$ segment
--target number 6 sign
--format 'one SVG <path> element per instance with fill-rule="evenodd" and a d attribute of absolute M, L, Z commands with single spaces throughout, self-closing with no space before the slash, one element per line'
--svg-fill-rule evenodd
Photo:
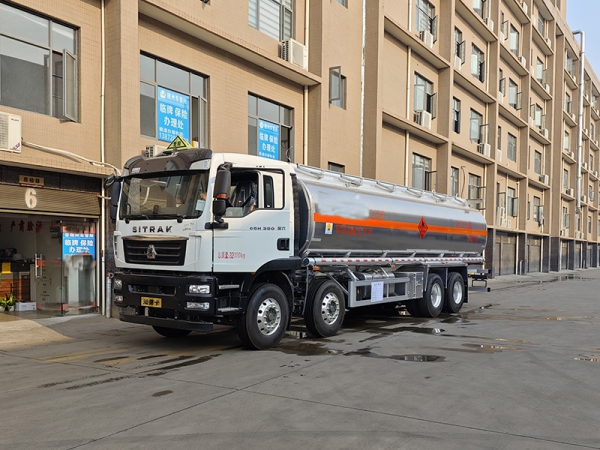
<path fill-rule="evenodd" d="M 35 208 L 37 205 L 37 198 L 35 189 L 31 188 L 27 188 L 25 194 L 25 202 L 28 208 L 31 209 Z"/>

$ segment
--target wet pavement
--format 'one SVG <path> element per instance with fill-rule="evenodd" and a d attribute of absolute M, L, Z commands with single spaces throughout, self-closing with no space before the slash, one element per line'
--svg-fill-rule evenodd
<path fill-rule="evenodd" d="M 459 315 L 443 315 L 435 319 L 413 318 L 403 310 L 371 310 L 366 314 L 348 313 L 341 333 L 329 339 L 314 339 L 298 320 L 277 348 L 260 352 L 243 350 L 234 330 L 224 327 L 207 334 L 196 333 L 175 341 L 158 336 L 152 329 L 94 315 L 46 318 L 30 312 L 0 314 L 0 363 L 2 427 L 0 448 L 21 449 L 124 448 L 281 449 L 325 448 L 330 449 L 554 449 L 600 448 L 600 270 L 591 269 L 561 273 L 501 277 L 490 281 L 491 293 L 474 292 Z"/>

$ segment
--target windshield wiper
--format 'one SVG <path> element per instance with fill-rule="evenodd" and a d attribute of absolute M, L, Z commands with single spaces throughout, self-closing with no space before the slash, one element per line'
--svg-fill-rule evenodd
<path fill-rule="evenodd" d="M 149 216 L 144 214 L 140 214 L 138 215 L 132 215 L 125 217 L 125 222 L 128 223 L 129 223 L 130 220 L 138 220 L 142 219 L 145 220 L 149 220 Z"/>
<path fill-rule="evenodd" d="M 172 218 L 176 218 L 178 223 L 182 223 L 183 219 L 187 219 L 187 215 L 177 214 L 164 214 L 159 216 L 164 219 Z"/>

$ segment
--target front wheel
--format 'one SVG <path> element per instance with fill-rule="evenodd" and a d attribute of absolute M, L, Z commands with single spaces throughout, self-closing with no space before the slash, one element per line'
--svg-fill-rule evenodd
<path fill-rule="evenodd" d="M 157 326 L 153 326 L 153 328 L 156 332 L 162 336 L 169 338 L 182 338 L 190 334 L 190 330 L 177 329 L 173 328 L 169 328 Z"/>
<path fill-rule="evenodd" d="M 344 293 L 336 282 L 328 279 L 324 280 L 314 280 L 309 289 L 304 316 L 306 326 L 310 333 L 318 337 L 329 337 L 335 335 L 341 327 L 345 313 L 345 302 Z"/>
<path fill-rule="evenodd" d="M 267 283 L 256 286 L 250 293 L 246 313 L 238 317 L 236 324 L 238 335 L 243 343 L 247 348 L 260 350 L 274 347 L 280 342 L 284 335 L 288 320 L 289 314 L 289 308 L 286 296 L 282 290 L 276 285 Z"/>
<path fill-rule="evenodd" d="M 427 287 L 422 298 L 417 300 L 418 307 L 422 317 L 426 317 L 433 318 L 438 316 L 441 312 L 444 305 L 444 286 L 441 278 L 438 274 L 431 273 L 428 278 Z"/>
<path fill-rule="evenodd" d="M 461 309 L 463 305 L 465 296 L 465 286 L 463 277 L 458 273 L 454 272 L 449 275 L 446 289 L 445 310 L 450 313 L 458 313 Z"/>

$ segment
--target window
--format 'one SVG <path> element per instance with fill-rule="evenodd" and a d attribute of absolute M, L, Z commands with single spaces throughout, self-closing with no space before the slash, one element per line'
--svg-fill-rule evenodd
<path fill-rule="evenodd" d="M 566 66 L 567 71 L 570 75 L 574 77 L 575 75 L 575 66 L 573 58 L 569 55 L 567 55 Z"/>
<path fill-rule="evenodd" d="M 534 172 L 537 174 L 541 174 L 542 154 L 538 151 L 534 151 Z"/>
<path fill-rule="evenodd" d="M 569 216 L 567 207 L 562 206 L 562 227 L 565 228 L 569 228 Z"/>
<path fill-rule="evenodd" d="M 535 126 L 539 128 L 540 129 L 544 128 L 544 124 L 545 120 L 545 116 L 543 115 L 543 111 L 541 106 L 537 104 L 533 105 L 531 105 L 532 107 L 531 109 L 532 117 L 534 120 Z"/>
<path fill-rule="evenodd" d="M 479 15 L 482 19 L 487 18 L 488 10 L 488 0 L 473 0 L 473 9 L 477 15 Z"/>
<path fill-rule="evenodd" d="M 565 151 L 569 151 L 570 145 L 570 136 L 568 131 L 564 131 L 563 147 Z"/>
<path fill-rule="evenodd" d="M 483 116 L 477 112 L 471 109 L 470 114 L 471 112 L 470 121 L 470 128 L 469 132 L 471 141 L 479 143 L 481 142 L 481 129 L 483 121 Z"/>
<path fill-rule="evenodd" d="M 347 0 L 337 0 L 337 2 L 346 7 L 348 6 L 347 4 Z"/>
<path fill-rule="evenodd" d="M 472 43 L 471 66 L 471 74 L 475 77 L 480 81 L 483 82 L 485 78 L 485 68 L 484 53 L 476 46 Z"/>
<path fill-rule="evenodd" d="M 565 95 L 565 111 L 570 114 L 572 113 L 572 107 L 571 98 L 570 94 L 566 92 Z"/>
<path fill-rule="evenodd" d="M 413 153 L 412 160 L 412 187 L 425 190 L 429 188 L 429 182 L 428 178 L 431 171 L 431 159 L 417 154 Z"/>
<path fill-rule="evenodd" d="M 140 131 L 142 135 L 155 138 L 167 142 L 172 142 L 178 135 L 200 147 L 208 147 L 208 119 L 207 78 L 197 73 L 184 69 L 147 55 L 140 54 Z"/>
<path fill-rule="evenodd" d="M 590 153 L 589 158 L 589 170 L 593 172 L 594 170 L 594 157 L 592 153 Z"/>
<path fill-rule="evenodd" d="M 510 133 L 508 133 L 507 146 L 507 158 L 512 161 L 516 161 L 516 152 L 517 140 L 516 136 L 515 136 Z"/>
<path fill-rule="evenodd" d="M 507 186 L 506 197 L 506 211 L 508 216 L 512 217 L 516 217 L 518 214 L 518 198 L 515 198 L 515 189 Z"/>
<path fill-rule="evenodd" d="M 509 105 L 518 110 L 522 109 L 521 108 L 521 94 L 518 90 L 518 85 L 511 79 L 509 79 Z"/>
<path fill-rule="evenodd" d="M 293 37 L 293 0 L 249 0 L 248 19 L 248 23 L 255 28 L 267 35 L 277 40 L 282 41 Z"/>
<path fill-rule="evenodd" d="M 76 30 L 53 21 L 7 5 L 0 3 L 0 15 L 1 19 L 0 30 L 0 104 L 6 106 L 39 113 L 63 119 L 78 121 L 78 75 Z"/>
<path fill-rule="evenodd" d="M 533 198 L 533 220 L 541 225 L 544 221 L 543 217 L 543 213 L 542 209 L 540 205 L 541 200 L 539 197 L 535 196 Z"/>
<path fill-rule="evenodd" d="M 414 108 L 415 111 L 426 111 L 432 114 L 432 118 L 435 118 L 436 104 L 436 94 L 433 93 L 433 84 L 415 72 Z"/>
<path fill-rule="evenodd" d="M 503 70 L 501 69 L 499 69 L 499 92 L 501 92 L 504 96 L 506 93 L 506 79 L 503 75 Z"/>
<path fill-rule="evenodd" d="M 591 216 L 588 216 L 587 225 L 587 232 L 590 233 L 592 232 L 592 220 Z"/>
<path fill-rule="evenodd" d="M 510 50 L 515 56 L 519 56 L 519 33 L 513 25 L 511 23 L 510 27 L 509 38 L 509 46 Z"/>
<path fill-rule="evenodd" d="M 457 28 L 455 28 L 455 34 L 454 32 L 455 42 L 455 56 L 456 56 L 461 60 L 461 64 L 464 63 L 465 57 L 465 42 L 462 38 L 462 32 Z"/>
<path fill-rule="evenodd" d="M 563 188 L 566 189 L 569 187 L 569 173 L 567 169 L 563 169 Z"/>
<path fill-rule="evenodd" d="M 545 84 L 545 75 L 544 64 L 538 57 L 536 61 L 535 74 L 536 78 L 539 83 L 544 84 Z"/>
<path fill-rule="evenodd" d="M 499 150 L 501 150 L 501 141 L 502 143 L 501 137 L 502 129 L 499 125 L 498 127 L 497 144 L 498 151 Z"/>
<path fill-rule="evenodd" d="M 473 174 L 469 174 L 469 180 L 468 199 L 473 200 L 483 200 L 483 193 L 481 185 L 481 177 L 477 175 Z"/>
<path fill-rule="evenodd" d="M 545 28 L 546 22 L 542 15 L 541 15 L 538 10 L 538 17 L 537 26 L 538 30 L 542 36 L 545 36 Z"/>
<path fill-rule="evenodd" d="M 291 141 L 293 124 L 293 110 L 273 102 L 249 93 L 248 98 L 248 153 L 252 155 L 256 155 L 272 159 L 286 161 L 290 162 L 294 161 L 293 146 Z"/>
<path fill-rule="evenodd" d="M 334 105 L 339 107 L 345 109 L 346 105 L 346 78 L 341 73 L 341 66 L 330 68 L 329 73 L 329 102 Z"/>
<path fill-rule="evenodd" d="M 450 188 L 451 190 L 450 195 L 453 196 L 459 196 L 459 169 L 455 167 L 451 167 L 451 184 Z"/>
<path fill-rule="evenodd" d="M 434 43 L 437 39 L 437 16 L 435 16 L 435 7 L 431 3 L 426 0 L 416 0 L 416 27 L 418 32 L 426 31 L 432 34 Z"/>
<path fill-rule="evenodd" d="M 457 133 L 460 133 L 460 129 L 461 109 L 461 102 L 458 98 L 453 98 L 453 110 L 452 115 L 453 125 L 453 131 Z"/>
<path fill-rule="evenodd" d="M 328 165 L 328 170 L 340 173 L 345 173 L 345 166 L 340 164 L 329 162 Z"/>

